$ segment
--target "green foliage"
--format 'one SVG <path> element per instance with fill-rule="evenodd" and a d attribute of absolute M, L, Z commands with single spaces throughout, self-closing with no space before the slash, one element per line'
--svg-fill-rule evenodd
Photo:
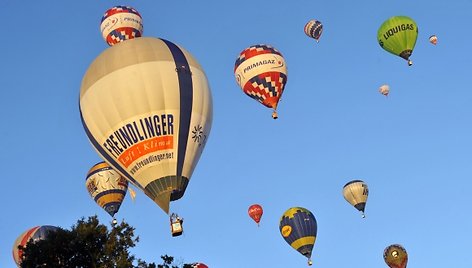
<path fill-rule="evenodd" d="M 157 268 L 154 263 L 148 264 L 129 253 L 129 249 L 134 247 L 139 240 L 139 237 L 134 238 L 134 228 L 126 223 L 115 224 L 110 231 L 105 225 L 99 223 L 97 216 L 91 216 L 86 221 L 83 217 L 69 230 L 60 229 L 59 231 L 50 233 L 46 239 L 33 243 L 29 243 L 23 249 L 23 260 L 20 267 L 27 268 L 39 267 L 58 268 L 69 267 L 92 268 L 108 268 L 112 267 L 121 268 Z"/>

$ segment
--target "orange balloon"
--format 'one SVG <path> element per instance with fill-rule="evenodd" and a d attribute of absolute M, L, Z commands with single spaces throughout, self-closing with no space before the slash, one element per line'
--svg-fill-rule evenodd
<path fill-rule="evenodd" d="M 257 204 L 252 204 L 248 209 L 248 213 L 251 218 L 259 225 L 259 223 L 263 214 L 263 210 L 261 206 Z"/>

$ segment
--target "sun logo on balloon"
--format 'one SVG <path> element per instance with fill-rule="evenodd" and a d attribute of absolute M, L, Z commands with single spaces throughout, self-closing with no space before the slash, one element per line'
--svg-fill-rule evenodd
<path fill-rule="evenodd" d="M 192 139 L 200 146 L 204 143 L 206 139 L 206 135 L 203 134 L 203 127 L 201 125 L 195 126 L 191 133 L 193 134 Z"/>

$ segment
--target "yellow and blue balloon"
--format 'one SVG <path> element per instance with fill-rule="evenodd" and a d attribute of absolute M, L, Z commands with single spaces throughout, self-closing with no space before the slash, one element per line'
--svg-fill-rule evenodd
<path fill-rule="evenodd" d="M 317 222 L 312 212 L 302 207 L 294 207 L 287 210 L 281 217 L 279 225 L 279 229 L 282 236 L 289 245 L 303 255 L 308 258 L 308 264 L 312 265 L 311 257 L 317 234 Z"/>

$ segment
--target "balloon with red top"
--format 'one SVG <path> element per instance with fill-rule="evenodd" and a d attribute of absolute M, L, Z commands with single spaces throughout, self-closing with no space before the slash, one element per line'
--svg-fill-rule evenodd
<path fill-rule="evenodd" d="M 284 58 L 278 50 L 271 46 L 263 44 L 257 44 L 249 47 L 243 50 L 235 62 L 234 72 L 237 83 L 242 89 L 245 94 L 259 102 L 265 106 L 273 109 L 272 117 L 277 120 L 278 116 L 276 110 L 287 81 L 287 69 Z"/>
<path fill-rule="evenodd" d="M 260 221 L 263 214 L 263 208 L 258 204 L 252 204 L 248 209 L 248 213 L 249 215 L 258 225 L 259 226 Z"/>
<path fill-rule="evenodd" d="M 103 37 L 106 42 L 111 46 L 123 41 L 143 36 L 142 35 L 143 29 L 142 18 L 136 9 L 128 6 L 114 6 L 106 11 L 102 18 L 100 28 Z"/>

